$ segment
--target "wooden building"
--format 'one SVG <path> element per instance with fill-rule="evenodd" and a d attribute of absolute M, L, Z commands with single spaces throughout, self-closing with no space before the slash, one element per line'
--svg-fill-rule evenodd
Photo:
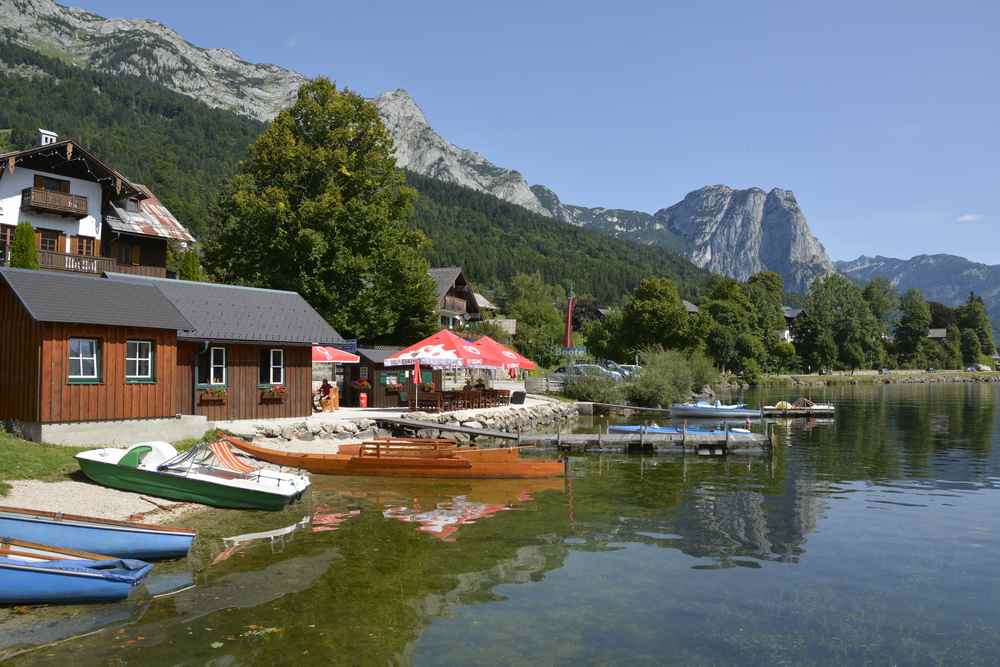
<path fill-rule="evenodd" d="M 0 349 L 0 419 L 18 421 L 27 432 L 36 432 L 41 424 L 173 417 L 176 413 L 174 404 L 177 331 L 191 328 L 188 322 L 157 289 L 151 286 L 117 283 L 98 277 L 53 272 L 0 268 L 0 326 L 3 334 Z"/>
<path fill-rule="evenodd" d="M 179 414 L 204 415 L 209 421 L 292 417 L 304 417 L 312 414 L 312 367 L 311 354 L 313 345 L 341 346 L 346 342 L 300 295 L 294 292 L 145 277 L 123 274 L 108 274 L 110 281 L 154 285 L 192 325 L 189 330 L 178 332 L 177 356 L 176 409 Z"/>
<path fill-rule="evenodd" d="M 437 312 L 440 324 L 449 329 L 460 327 L 468 321 L 481 319 L 479 307 L 472 289 L 465 277 L 461 267 L 430 268 L 428 272 L 435 282 L 437 301 Z"/>
<path fill-rule="evenodd" d="M 31 148 L 0 154 L 0 266 L 8 261 L 15 226 L 25 221 L 34 227 L 41 269 L 89 273 L 118 272 L 167 277 L 167 245 L 171 242 L 187 244 L 195 239 L 146 186 L 131 181 L 72 140 L 59 141 L 55 133 L 39 130 L 38 145 Z"/>
<path fill-rule="evenodd" d="M 384 361 L 387 357 L 401 350 L 401 347 L 381 347 L 377 348 L 358 348 L 357 353 L 360 358 L 359 364 L 349 364 L 344 366 L 345 391 L 341 399 L 341 405 L 355 407 L 359 405 L 360 390 L 354 385 L 361 380 L 367 381 L 371 387 L 368 391 L 368 406 L 376 408 L 406 408 L 414 391 L 412 372 L 413 368 L 404 366 L 385 366 Z M 424 367 L 421 372 L 423 383 L 432 383 L 437 388 L 442 387 L 442 371 Z"/>

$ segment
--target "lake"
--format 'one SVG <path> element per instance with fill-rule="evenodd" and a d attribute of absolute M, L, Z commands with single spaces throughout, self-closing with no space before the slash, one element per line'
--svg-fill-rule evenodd
<path fill-rule="evenodd" d="M 278 514 L 212 510 L 188 520 L 203 532 L 189 561 L 158 565 L 161 590 L 195 586 L 161 598 L 40 612 L 36 623 L 0 626 L 0 636 L 16 627 L 36 642 L 92 633 L 22 654 L 13 665 L 181 665 L 388 664 L 443 665 L 583 664 L 996 664 L 1000 650 L 1000 451 L 1000 388 L 994 385 L 896 385 L 810 390 L 809 396 L 838 403 L 837 422 L 795 421 L 778 423 L 778 445 L 772 454 L 727 457 L 591 455 L 572 458 L 570 479 L 544 482 L 444 482 L 315 477 L 311 500 Z M 274 539 L 222 543 L 221 537 L 289 527 L 308 515 L 313 523 Z M 792 391 L 768 392 L 767 401 L 797 397 Z"/>

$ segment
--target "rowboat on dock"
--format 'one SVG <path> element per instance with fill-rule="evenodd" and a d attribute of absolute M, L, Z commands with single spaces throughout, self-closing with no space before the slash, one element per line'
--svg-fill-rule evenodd
<path fill-rule="evenodd" d="M 719 402 L 698 401 L 694 403 L 673 404 L 670 409 L 672 418 L 710 418 L 733 419 L 757 419 L 762 417 L 761 410 L 749 407 L 744 404 L 723 404 Z"/>
<path fill-rule="evenodd" d="M 120 558 L 148 560 L 179 558 L 187 554 L 196 535 L 195 531 L 171 527 L 147 525 L 138 523 L 20 508 L 0 506 L 0 537 L 92 552 Z"/>
<path fill-rule="evenodd" d="M 110 558 L 98 554 L 42 545 L 24 541 L 4 539 L 0 544 L 0 604 L 47 604 L 103 602 L 123 599 L 146 578 L 153 566 L 140 560 Z"/>
<path fill-rule="evenodd" d="M 235 447 L 259 459 L 283 466 L 307 470 L 312 473 L 336 475 L 481 479 L 516 479 L 561 477 L 564 473 L 563 462 L 550 459 L 522 459 L 517 447 L 482 449 L 471 447 L 458 448 L 454 442 L 443 440 L 396 439 L 374 440 L 352 445 L 341 445 L 336 454 L 318 454 L 280 451 L 255 445 L 227 434 L 224 439 Z"/>
<path fill-rule="evenodd" d="M 174 500 L 195 502 L 222 508 L 278 510 L 300 498 L 310 485 L 308 478 L 300 474 L 252 468 L 238 460 L 224 441 L 202 444 L 180 454 L 166 442 L 140 443 L 128 449 L 108 448 L 91 450 L 75 455 L 82 470 L 93 481 L 106 486 Z"/>
<path fill-rule="evenodd" d="M 835 415 L 835 406 L 831 404 L 819 404 L 805 398 L 801 398 L 793 402 L 781 401 L 773 405 L 763 407 L 764 416 L 785 417 L 829 417 Z"/>

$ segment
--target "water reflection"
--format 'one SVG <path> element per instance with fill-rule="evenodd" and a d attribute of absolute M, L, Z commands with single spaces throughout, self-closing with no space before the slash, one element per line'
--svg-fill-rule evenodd
<path fill-rule="evenodd" d="M 571 662 L 721 663 L 992 662 L 1000 645 L 1000 624 L 992 604 L 999 591 L 1000 543 L 995 520 L 1000 474 L 997 392 L 993 387 L 876 387 L 819 390 L 811 397 L 841 405 L 837 420 L 783 422 L 773 455 L 710 459 L 688 456 L 631 457 L 616 455 L 574 457 L 566 482 L 497 482 L 315 478 L 312 505 L 276 515 L 224 512 L 204 515 L 193 589 L 151 603 L 122 633 L 116 628 L 22 657 L 23 664 L 53 664 L 73 655 L 98 664 L 128 660 L 148 664 L 300 664 Z M 795 399 L 795 394 L 773 393 L 766 400 Z"/>

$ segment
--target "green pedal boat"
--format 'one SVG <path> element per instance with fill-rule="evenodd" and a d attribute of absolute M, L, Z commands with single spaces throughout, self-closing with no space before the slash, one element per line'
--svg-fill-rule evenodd
<path fill-rule="evenodd" d="M 301 497 L 311 484 L 305 475 L 257 468 L 247 465 L 234 456 L 226 442 L 199 445 L 181 454 L 166 442 L 144 442 L 127 449 L 105 448 L 86 451 L 75 455 L 81 469 L 90 479 L 102 485 L 173 500 L 195 502 L 222 508 L 280 510 Z"/>

